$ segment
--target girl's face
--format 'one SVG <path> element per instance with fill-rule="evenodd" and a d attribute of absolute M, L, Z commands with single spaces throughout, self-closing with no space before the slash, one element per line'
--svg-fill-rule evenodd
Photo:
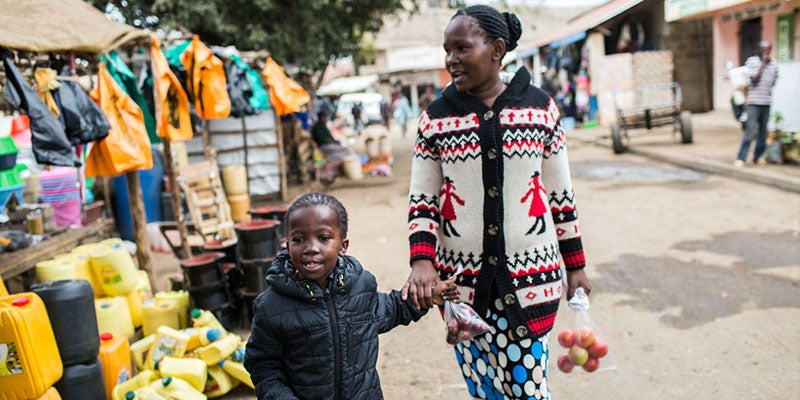
<path fill-rule="evenodd" d="M 336 266 L 338 257 L 345 254 L 349 243 L 348 239 L 342 238 L 336 212 L 331 207 L 318 205 L 297 209 L 288 217 L 288 245 L 291 262 L 306 279 L 317 281 L 322 287 L 327 287 L 327 277 Z"/>
<path fill-rule="evenodd" d="M 488 41 L 482 30 L 474 19 L 468 16 L 456 16 L 448 25 L 445 31 L 444 49 L 446 53 L 445 65 L 458 91 L 474 94 L 491 88 L 499 82 L 500 60 L 504 49 L 502 40 Z"/>

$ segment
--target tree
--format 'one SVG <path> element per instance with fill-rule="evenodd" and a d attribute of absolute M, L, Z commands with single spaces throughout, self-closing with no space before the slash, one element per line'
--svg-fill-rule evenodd
<path fill-rule="evenodd" d="M 205 43 L 212 45 L 227 46 L 232 45 L 241 50 L 268 50 L 278 63 L 296 65 L 300 79 L 308 89 L 316 89 L 308 86 L 313 77 L 321 77 L 330 60 L 347 55 L 358 56 L 364 34 L 376 33 L 381 29 L 384 17 L 406 11 L 413 12 L 417 10 L 419 0 L 182 0 L 87 0 L 96 7 L 135 26 L 150 29 L 179 29 L 198 34 Z"/>

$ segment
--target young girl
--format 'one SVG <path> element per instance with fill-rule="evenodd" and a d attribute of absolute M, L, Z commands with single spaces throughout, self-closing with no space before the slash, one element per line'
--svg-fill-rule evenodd
<path fill-rule="evenodd" d="M 310 193 L 300 197 L 289 207 L 286 216 L 287 249 L 276 256 L 267 276 L 270 287 L 254 301 L 254 318 L 244 363 L 253 381 L 258 399 L 383 399 L 382 392 L 376 368 L 379 335 L 401 324 L 406 325 L 421 318 L 428 310 L 419 310 L 409 301 L 402 301 L 400 292 L 378 293 L 376 279 L 353 257 L 345 255 L 349 242 L 347 238 L 348 217 L 344 206 L 334 197 L 320 193 Z M 443 304 L 445 299 L 455 300 L 458 296 L 454 283 L 450 281 L 438 284 L 432 292 L 436 303 Z"/>

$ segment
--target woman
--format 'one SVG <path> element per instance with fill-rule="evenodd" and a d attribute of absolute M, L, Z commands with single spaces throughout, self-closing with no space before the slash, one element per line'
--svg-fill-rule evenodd
<path fill-rule="evenodd" d="M 592 288 L 584 271 L 585 262 L 566 150 L 565 136 L 556 104 L 548 95 L 530 84 L 530 73 L 522 67 L 507 85 L 498 77 L 504 53 L 515 48 L 522 31 L 517 16 L 485 6 L 471 6 L 457 12 L 445 30 L 446 67 L 453 82 L 421 115 L 415 147 L 410 188 L 409 230 L 412 269 L 403 291 L 421 308 L 433 307 L 432 286 L 464 267 L 456 281 L 462 301 L 473 306 L 491 327 L 488 333 L 455 345 L 456 357 L 473 398 L 549 398 L 547 383 L 548 339 L 562 294 L 562 273 L 565 269 L 569 297 L 579 286 L 589 293 Z"/>

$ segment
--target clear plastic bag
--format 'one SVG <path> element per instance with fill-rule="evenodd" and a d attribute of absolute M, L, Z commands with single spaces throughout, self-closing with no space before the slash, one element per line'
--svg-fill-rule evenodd
<path fill-rule="evenodd" d="M 550 351 L 556 356 L 558 371 L 562 373 L 570 373 L 574 371 L 594 372 L 616 369 L 616 362 L 608 355 L 609 347 L 605 337 L 600 331 L 589 313 L 589 298 L 580 286 L 568 302 L 568 308 L 559 313 L 559 318 L 550 337 L 551 342 Z"/>
<path fill-rule="evenodd" d="M 448 300 L 444 306 L 444 316 L 446 324 L 446 340 L 448 344 L 454 345 L 462 341 L 471 339 L 478 335 L 485 333 L 489 330 L 488 324 L 476 313 L 472 307 L 464 303 L 455 303 Z"/>

